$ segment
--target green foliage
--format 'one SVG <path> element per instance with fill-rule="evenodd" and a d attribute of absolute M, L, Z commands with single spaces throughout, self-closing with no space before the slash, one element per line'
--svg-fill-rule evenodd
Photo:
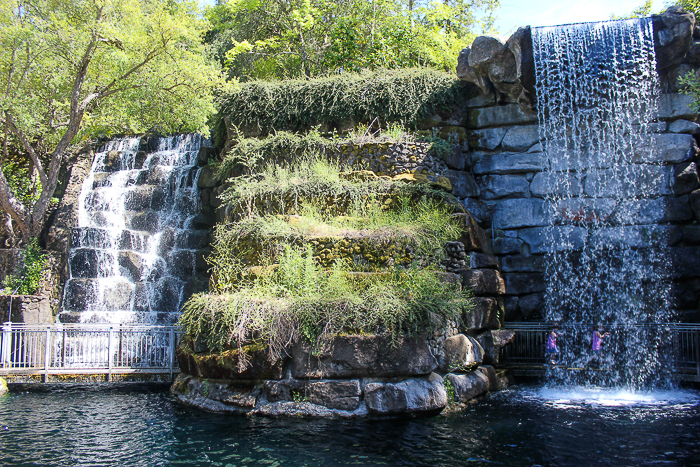
<path fill-rule="evenodd" d="M 493 12 L 500 6 L 498 0 L 450 0 L 418 3 L 399 0 L 346 0 L 339 2 L 327 0 L 230 0 L 221 2 L 205 12 L 213 28 L 207 33 L 206 40 L 214 49 L 217 57 L 228 69 L 230 77 L 239 77 L 243 80 L 309 77 L 344 71 L 356 72 L 365 69 L 424 66 L 453 71 L 460 50 L 474 39 L 477 32 L 490 30 L 494 20 Z"/>
<path fill-rule="evenodd" d="M 687 11 L 691 12 L 695 15 L 696 19 L 696 25 L 700 14 L 700 0 L 679 0 L 670 3 L 680 7 Z"/>
<path fill-rule="evenodd" d="M 346 216 L 329 216 L 316 205 L 308 203 L 299 210 L 301 217 L 297 217 L 293 223 L 281 216 L 252 216 L 232 224 L 216 226 L 215 234 L 214 253 L 211 259 L 215 275 L 219 278 L 218 267 L 228 272 L 231 259 L 245 250 L 250 241 L 261 246 L 261 254 L 268 254 L 270 261 L 275 261 L 275 250 L 280 243 L 302 244 L 310 238 L 344 237 L 361 238 L 377 244 L 377 250 L 386 250 L 389 243 L 402 246 L 411 245 L 414 252 L 421 256 L 440 256 L 445 243 L 459 238 L 461 231 L 457 222 L 451 215 L 453 210 L 433 199 L 421 199 L 416 202 L 407 197 L 399 197 L 390 210 L 374 197 L 350 207 Z M 218 286 L 225 289 L 231 284 L 217 279 Z M 231 277 L 226 273 L 223 277 Z"/>
<path fill-rule="evenodd" d="M 31 295 L 37 292 L 41 278 L 48 262 L 47 256 L 41 252 L 36 239 L 33 239 L 31 243 L 23 250 L 22 255 L 23 259 L 21 268 L 5 278 L 3 294 Z"/>
<path fill-rule="evenodd" d="M 427 69 L 403 69 L 399 70 L 384 70 L 368 74 L 344 74 L 310 80 L 287 80 L 282 82 L 256 81 L 241 85 L 239 90 L 222 97 L 220 115 L 228 117 L 232 125 L 244 129 L 258 129 L 264 134 L 270 134 L 276 130 L 303 131 L 317 125 L 325 125 L 329 131 L 334 128 L 340 129 L 349 123 L 372 122 L 376 118 L 384 128 L 391 122 L 400 122 L 409 127 L 414 126 L 420 119 L 457 105 L 467 97 L 468 87 L 450 74 Z M 220 120 L 218 132 L 223 135 L 223 120 Z"/>
<path fill-rule="evenodd" d="M 403 334 L 431 333 L 449 320 L 458 319 L 470 306 L 469 295 L 454 284 L 443 283 L 433 270 L 423 269 L 396 270 L 381 274 L 352 275 L 345 264 L 338 263 L 327 272 L 319 267 L 311 256 L 310 248 L 294 248 L 287 245 L 276 268 L 265 268 L 254 280 L 242 280 L 234 292 L 222 294 L 201 294 L 193 296 L 184 307 L 180 322 L 187 334 L 213 350 L 220 350 L 255 343 L 266 344 L 273 358 L 280 356 L 288 344 L 298 338 L 305 338 L 318 345 L 338 333 L 387 333 L 397 338 Z"/>
<path fill-rule="evenodd" d="M 25 198 L 30 204 L 21 203 L 22 193 L 15 193 L 0 173 L 0 204 L 20 230 L 25 241 L 39 234 L 58 181 L 58 174 L 69 146 L 93 136 L 120 133 L 140 133 L 156 127 L 160 132 L 208 131 L 208 119 L 215 109 L 213 92 L 218 88 L 223 92 L 231 89 L 235 83 L 226 84 L 217 62 L 209 57 L 200 39 L 209 25 L 201 16 L 195 3 L 189 0 L 39 0 L 27 2 L 18 0 L 0 0 L 0 126 L 5 138 L 9 137 L 31 160 L 42 187 L 36 200 Z"/>
<path fill-rule="evenodd" d="M 278 164 L 281 160 L 293 158 L 300 159 L 307 158 L 313 155 L 339 155 L 343 146 L 371 143 L 396 143 L 410 141 L 431 143 L 430 149 L 434 154 L 443 159 L 452 152 L 452 144 L 440 138 L 420 136 L 408 131 L 399 123 L 393 123 L 385 130 L 378 130 L 373 133 L 368 125 L 363 129 L 361 125 L 350 131 L 346 137 L 335 134 L 330 137 L 322 137 L 318 131 L 311 131 L 305 134 L 297 134 L 284 131 L 278 131 L 266 138 L 244 138 L 240 135 L 232 140 L 233 146 L 217 165 L 217 175 L 226 178 L 240 163 L 251 172 L 265 164 Z"/>
<path fill-rule="evenodd" d="M 37 179 L 31 179 L 28 167 L 15 162 L 5 162 L 2 166 L 2 171 L 10 187 L 18 200 L 25 205 L 31 205 L 35 203 L 38 198 L 42 188 Z"/>
<path fill-rule="evenodd" d="M 327 160 L 319 157 L 309 156 L 293 160 L 289 165 L 275 164 L 262 165 L 255 174 L 231 179 L 232 185 L 220 195 L 220 199 L 235 210 L 245 212 L 252 216 L 257 204 L 264 200 L 267 206 L 268 213 L 287 213 L 289 207 L 296 211 L 310 200 L 325 200 L 325 209 L 336 210 L 340 207 L 357 211 L 372 198 L 378 198 L 384 195 L 394 195 L 413 199 L 424 197 L 444 201 L 452 206 L 454 198 L 450 194 L 436 190 L 422 184 L 415 185 L 381 178 L 355 178 L 347 176 L 337 160 Z"/>
<path fill-rule="evenodd" d="M 443 384 L 447 395 L 448 404 L 450 404 L 454 403 L 455 399 L 455 391 L 454 387 L 451 382 L 447 376 L 445 376 L 443 380 Z"/>

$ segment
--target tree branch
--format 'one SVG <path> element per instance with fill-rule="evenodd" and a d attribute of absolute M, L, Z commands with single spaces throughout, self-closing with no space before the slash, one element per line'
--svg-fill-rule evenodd
<path fill-rule="evenodd" d="M 46 173 L 32 146 L 29 143 L 24 134 L 15 124 L 9 111 L 5 111 L 5 122 L 7 126 L 20 140 L 25 150 L 29 153 L 30 157 L 36 168 L 39 174 L 40 181 L 43 189 L 47 189 L 48 179 Z"/>

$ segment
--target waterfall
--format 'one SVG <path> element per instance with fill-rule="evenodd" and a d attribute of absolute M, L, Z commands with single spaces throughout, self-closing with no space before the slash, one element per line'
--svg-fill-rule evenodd
<path fill-rule="evenodd" d="M 78 228 L 73 229 L 69 254 L 69 278 L 64 289 L 63 312 L 59 318 L 61 322 L 155 323 L 170 324 L 176 320 L 180 308 L 187 296 L 198 287 L 196 276 L 196 252 L 207 246 L 209 231 L 195 229 L 194 218 L 202 209 L 197 183 L 199 170 L 196 164 L 199 150 L 205 140 L 201 135 L 189 134 L 167 137 L 121 138 L 110 141 L 97 151 L 89 175 L 85 178 L 79 198 Z"/>
<path fill-rule="evenodd" d="M 655 122 L 659 92 L 651 18 L 537 28 L 532 30 L 536 77 L 536 88 L 540 135 L 544 153 L 544 181 L 548 187 L 546 203 L 551 222 L 543 233 L 548 249 L 546 274 L 545 315 L 548 321 L 561 323 L 561 362 L 580 371 L 562 370 L 554 366 L 549 375 L 552 379 L 570 383 L 590 382 L 633 389 L 658 384 L 663 377 L 664 336 L 649 325 L 668 321 L 670 314 L 670 286 L 667 280 L 669 229 L 663 225 L 666 199 L 659 195 L 670 194 L 670 168 L 655 159 Z M 612 335 L 603 338 L 603 353 L 598 357 L 591 351 L 593 334 L 600 324 Z"/>

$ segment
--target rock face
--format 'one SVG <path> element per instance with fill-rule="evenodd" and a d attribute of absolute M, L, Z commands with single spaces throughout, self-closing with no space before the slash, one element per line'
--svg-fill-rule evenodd
<path fill-rule="evenodd" d="M 585 173 L 577 171 L 568 157 L 555 158 L 557 171 L 573 171 L 568 178 L 552 177 L 550 170 L 544 170 L 545 159 L 539 133 L 534 86 L 535 74 L 530 28 L 521 28 L 508 39 L 486 35 L 478 38 L 459 55 L 457 76 L 479 90 L 467 103 L 465 123 L 467 148 L 462 148 L 471 161 L 470 170 L 479 192 L 462 202 L 487 232 L 487 240 L 502 269 L 497 268 L 504 282 L 503 316 L 510 320 L 535 320 L 543 318 L 545 254 L 579 249 L 592 241 L 614 247 L 616 234 L 628 232 L 637 246 L 642 247 L 651 242 L 665 241 L 669 248 L 700 248 L 692 229 L 678 230 L 700 220 L 700 179 L 697 169 L 698 146 L 695 138 L 700 132 L 692 96 L 680 92 L 680 77 L 700 72 L 700 34 L 693 36 L 696 21 L 693 15 L 676 7 L 671 7 L 661 14 L 653 16 L 654 42 L 662 92 L 658 100 L 658 121 L 649 124 L 649 135 L 635 143 L 630 155 L 641 182 L 632 186 L 620 186 L 606 166 Z M 692 300 L 700 300 L 700 293 L 689 285 L 699 278 L 677 259 L 670 264 L 674 278 L 673 299 L 683 315 L 700 317 Z M 475 296 L 488 298 L 481 272 L 463 271 L 463 285 L 474 288 Z M 630 214 L 622 211 L 612 195 L 620 190 L 638 199 Z M 584 224 L 600 221 L 610 223 L 610 228 L 590 239 Z M 555 206 L 549 204 L 550 195 L 560 195 L 582 193 Z M 474 314 L 467 326 L 478 328 L 487 312 Z M 553 215 L 575 225 L 558 225 L 549 231 Z M 486 300 L 477 305 L 478 310 L 493 309 L 497 303 Z M 592 193 L 601 193 L 609 198 L 591 198 Z M 551 242 L 550 234 L 561 241 Z M 491 329 L 489 323 L 480 330 Z"/>
<path fill-rule="evenodd" d="M 196 345 L 190 340 L 184 340 L 176 351 L 181 372 L 170 391 L 184 403 L 210 411 L 279 417 L 286 416 L 346 418 L 365 417 L 399 417 L 437 414 L 449 404 L 444 375 L 453 372 L 446 377 L 475 378 L 480 381 L 482 373 L 488 376 L 492 370 L 480 367 L 485 352 L 475 338 L 462 334 L 456 334 L 444 340 L 436 350 L 436 358 L 425 337 L 404 338 L 393 342 L 387 336 L 340 336 L 335 338 L 317 356 L 310 352 L 310 346 L 297 343 L 289 349 L 289 357 L 273 362 L 269 361 L 267 353 L 258 348 L 243 348 L 251 366 L 240 371 L 238 350 L 194 352 Z M 500 386 L 486 378 L 487 384 L 478 387 L 485 390 L 497 390 Z M 468 394 L 463 391 L 457 400 L 466 400 Z"/>
<path fill-rule="evenodd" d="M 374 376 L 387 377 L 405 375 L 422 375 L 431 373 L 437 367 L 437 363 L 427 346 L 425 339 L 411 338 L 403 338 L 393 343 L 390 337 L 380 336 L 344 336 L 335 338 L 333 342 L 316 354 L 312 350 L 311 344 L 297 343 L 292 350 L 292 377 L 303 379 L 312 378 L 342 378 L 364 376 Z"/>
<path fill-rule="evenodd" d="M 447 396 L 443 384 L 443 379 L 438 375 L 433 373 L 427 379 L 413 379 L 395 383 L 368 383 L 365 387 L 365 400 L 369 414 L 386 415 L 429 413 L 439 413 L 447 404 Z"/>
<path fill-rule="evenodd" d="M 476 84 L 485 95 L 494 94 L 497 101 L 508 100 L 527 106 L 531 105 L 535 96 L 534 89 L 534 66 L 530 28 L 526 27 L 518 29 L 509 40 L 497 36 L 489 35 L 477 37 L 470 47 L 463 49 L 458 57 L 457 74 L 459 78 Z"/>

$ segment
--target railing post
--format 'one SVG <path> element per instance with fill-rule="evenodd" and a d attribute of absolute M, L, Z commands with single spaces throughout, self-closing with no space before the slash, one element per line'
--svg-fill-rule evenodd
<path fill-rule="evenodd" d="M 173 382 L 174 364 L 174 360 L 175 338 L 175 333 L 172 327 L 169 331 L 169 365 L 170 381 Z"/>
<path fill-rule="evenodd" d="M 0 363 L 3 367 L 7 367 L 11 366 L 11 351 L 12 329 L 12 322 L 5 322 L 2 327 L 2 345 L 0 349 Z"/>
<path fill-rule="evenodd" d="M 696 381 L 700 381 L 700 331 L 696 330 L 693 332 L 694 338 L 695 355 L 696 373 Z"/>
<path fill-rule="evenodd" d="M 109 327 L 108 348 L 108 382 L 112 381 L 113 358 L 113 327 L 111 326 Z"/>
<path fill-rule="evenodd" d="M 44 360 L 44 369 L 43 382 L 47 384 L 49 377 L 50 353 L 51 328 L 51 327 L 47 325 L 45 337 Z"/>

